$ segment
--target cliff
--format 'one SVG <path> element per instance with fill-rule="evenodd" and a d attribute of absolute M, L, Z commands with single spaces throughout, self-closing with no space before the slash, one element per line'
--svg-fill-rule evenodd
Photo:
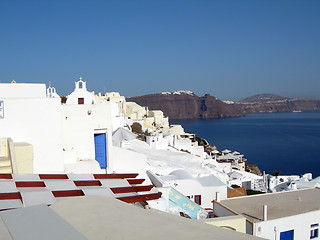
<path fill-rule="evenodd" d="M 244 114 L 248 113 L 265 112 L 277 112 L 292 111 L 315 110 L 320 110 L 320 100 L 313 99 L 291 98 L 282 97 L 277 95 L 271 94 L 261 94 L 259 95 L 255 95 L 251 97 L 245 99 L 237 103 L 231 104 L 234 106 L 240 107 Z"/>
<path fill-rule="evenodd" d="M 234 106 L 227 104 L 212 96 L 208 94 L 202 97 L 199 97 L 193 93 L 189 91 L 177 91 L 175 92 L 167 92 L 155 94 L 146 95 L 137 97 L 125 98 L 129 102 L 135 102 L 141 106 L 145 106 L 149 108 L 149 110 L 162 110 L 165 116 L 167 116 L 171 119 L 211 119 L 226 118 L 243 116 L 241 110 L 238 106 Z"/>
<path fill-rule="evenodd" d="M 306 110 L 320 110 L 320 100 L 293 98 L 288 98 L 272 94 L 260 94 L 249 97 L 239 102 L 226 103 L 208 94 L 204 96 L 200 97 L 189 91 L 178 91 L 174 92 L 168 92 L 146 95 L 137 97 L 125 98 L 129 102 L 135 102 L 140 105 L 148 107 L 151 110 L 162 110 L 165 116 L 167 116 L 171 119 L 216 119 L 238 117 L 242 116 L 248 113 L 269 112 L 299 111 Z"/>

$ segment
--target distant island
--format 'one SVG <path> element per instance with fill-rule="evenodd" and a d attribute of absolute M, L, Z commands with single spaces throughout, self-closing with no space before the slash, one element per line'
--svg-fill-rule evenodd
<path fill-rule="evenodd" d="M 200 97 L 189 91 L 177 91 L 173 92 L 165 92 L 134 97 L 125 99 L 129 102 L 135 102 L 140 105 L 148 107 L 151 110 L 162 110 L 165 116 L 167 116 L 171 119 L 179 120 L 182 119 L 215 119 L 239 117 L 243 116 L 248 113 L 271 112 L 299 111 L 308 110 L 320 110 L 320 100 L 314 99 L 290 98 L 280 96 L 273 94 L 259 94 L 244 99 L 238 102 L 228 101 L 222 101 L 209 94 Z"/>

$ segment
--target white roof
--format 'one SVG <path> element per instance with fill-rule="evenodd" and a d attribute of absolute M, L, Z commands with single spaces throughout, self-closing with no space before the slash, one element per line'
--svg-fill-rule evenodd
<path fill-rule="evenodd" d="M 86 238 L 77 230 L 69 224 L 62 218 L 48 207 L 44 205 L 40 205 L 36 206 L 16 209 L 8 211 L 4 211 L 0 212 L 0 217 L 5 224 L 8 231 L 13 239 L 17 240 L 30 239 L 44 239 L 48 240 L 65 239 L 74 239 L 85 240 Z M 6 234 L 5 229 L 1 229 L 0 235 L 2 240 L 2 237 L 8 237 L 1 234 Z M 3 238 L 6 239 L 11 239 L 11 238 Z"/>
<path fill-rule="evenodd" d="M 138 136 L 137 135 L 133 133 L 128 130 L 121 127 L 120 127 L 115 131 L 114 132 L 112 137 L 113 141 L 120 142 L 124 140 L 129 141 L 134 139 Z"/>
<path fill-rule="evenodd" d="M 184 179 L 190 179 L 194 180 L 193 176 L 186 171 L 181 169 L 180 170 L 176 170 L 170 173 L 169 175 L 177 177 L 175 178 L 181 180 Z"/>
<path fill-rule="evenodd" d="M 91 197 L 76 197 L 55 203 L 50 208 L 88 239 L 151 239 L 155 240 L 160 239 L 208 239 L 212 240 L 217 239 L 222 239 L 226 240 L 233 239 L 260 239 L 252 236 L 214 226 L 197 221 L 192 221 L 188 219 L 163 212 L 143 209 L 129 204 L 124 203 L 114 199 L 105 197 L 89 196 Z"/>
<path fill-rule="evenodd" d="M 241 197 L 227 199 L 220 202 L 223 205 L 240 214 L 242 214 L 247 218 L 254 222 L 262 221 L 263 215 L 263 205 L 267 205 L 267 209 L 268 220 L 277 219 L 295 215 L 313 211 L 320 210 L 320 188 L 309 188 L 311 189 L 296 190 L 277 193 L 272 193 Z"/>
<path fill-rule="evenodd" d="M 225 184 L 215 176 L 214 175 L 210 175 L 208 176 L 200 177 L 196 178 L 201 185 L 204 186 L 210 187 L 211 185 L 211 187 L 218 186 L 226 186 L 226 184 Z"/>

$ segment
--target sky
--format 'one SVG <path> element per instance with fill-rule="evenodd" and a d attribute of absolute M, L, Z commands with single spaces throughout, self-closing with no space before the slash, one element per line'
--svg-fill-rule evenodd
<path fill-rule="evenodd" d="M 74 82 L 81 77 L 86 81 L 88 91 L 109 92 L 116 91 L 125 97 L 138 96 L 166 91 L 189 90 L 200 96 L 210 94 L 222 100 L 239 100 L 256 94 L 269 93 L 290 97 L 320 98 L 320 1 L 316 0 L 253 0 L 131 0 L 55 0 L 19 0 L 0 0 L 0 83 L 10 83 L 13 79 L 19 83 L 52 83 L 60 96 L 66 96 L 74 90 Z"/>

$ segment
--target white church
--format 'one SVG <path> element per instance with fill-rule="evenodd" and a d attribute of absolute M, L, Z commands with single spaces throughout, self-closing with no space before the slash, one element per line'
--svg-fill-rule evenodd
<path fill-rule="evenodd" d="M 96 102 L 93 94 L 87 90 L 86 82 L 80 78 L 75 84 L 75 89 L 67 98 L 66 104 L 62 104 L 59 96 L 54 88 L 49 86 L 47 90 L 45 84 L 20 83 L 0 84 L 0 173 L 90 173 L 135 172 L 146 177 L 146 159 L 144 155 L 114 146 L 112 139 L 112 133 L 120 127 L 124 126 L 125 122 L 118 103 L 107 101 Z"/>

